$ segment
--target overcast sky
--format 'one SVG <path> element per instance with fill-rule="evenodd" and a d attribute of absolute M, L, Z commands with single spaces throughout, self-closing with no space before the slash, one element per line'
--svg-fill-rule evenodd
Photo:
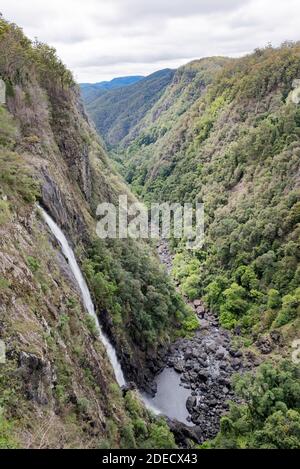
<path fill-rule="evenodd" d="M 35 37 L 54 46 L 64 62 L 74 73 L 76 79 L 81 82 L 96 82 L 119 76 L 140 74 L 144 75 L 166 67 L 174 68 L 195 58 L 214 55 L 238 56 L 270 43 L 277 45 L 286 40 L 300 40 L 300 0 L 46 0 L 0 0 L 0 10 L 6 19 L 16 22 L 31 39 Z"/>

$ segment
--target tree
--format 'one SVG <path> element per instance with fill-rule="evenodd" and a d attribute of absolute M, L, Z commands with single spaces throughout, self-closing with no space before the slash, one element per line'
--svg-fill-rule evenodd
<path fill-rule="evenodd" d="M 243 400 L 245 404 L 231 404 L 229 414 L 221 419 L 221 429 L 215 440 L 206 443 L 205 448 L 265 448 L 300 449 L 300 367 L 288 361 L 284 361 L 275 367 L 273 363 L 262 364 L 258 369 L 256 375 L 249 373 L 242 376 L 237 375 L 234 380 L 234 388 L 238 396 Z"/>

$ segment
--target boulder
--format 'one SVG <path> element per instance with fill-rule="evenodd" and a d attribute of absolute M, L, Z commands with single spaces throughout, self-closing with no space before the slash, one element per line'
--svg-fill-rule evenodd
<path fill-rule="evenodd" d="M 184 362 L 183 360 L 181 360 L 177 361 L 174 365 L 174 369 L 178 372 L 180 373 L 183 372 L 185 363 Z"/>
<path fill-rule="evenodd" d="M 196 408 L 197 402 L 197 398 L 194 396 L 189 396 L 187 399 L 186 403 L 186 407 L 189 413 L 193 413 L 192 412 L 195 406 Z"/>

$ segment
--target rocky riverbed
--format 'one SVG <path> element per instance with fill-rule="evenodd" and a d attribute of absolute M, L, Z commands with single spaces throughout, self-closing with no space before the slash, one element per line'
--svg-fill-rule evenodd
<path fill-rule="evenodd" d="M 219 326 L 217 318 L 209 311 L 205 307 L 200 299 L 191 303 L 186 300 L 189 305 L 193 308 L 199 319 L 199 328 L 192 339 L 181 339 L 172 344 L 165 358 L 165 366 L 175 370 L 180 376 L 181 386 L 189 390 L 190 394 L 186 401 L 186 407 L 189 414 L 188 421 L 196 426 L 192 429 L 186 427 L 183 423 L 170 422 L 171 427 L 180 439 L 184 437 L 192 437 L 200 443 L 215 436 L 219 430 L 220 418 L 228 409 L 228 401 L 237 401 L 231 386 L 231 379 L 233 374 L 247 371 L 260 364 L 259 359 L 250 352 L 244 354 L 232 344 L 233 335 Z M 170 274 L 172 266 L 172 257 L 169 251 L 167 243 L 161 242 L 157 247 L 158 252 L 161 262 L 165 264 Z"/>

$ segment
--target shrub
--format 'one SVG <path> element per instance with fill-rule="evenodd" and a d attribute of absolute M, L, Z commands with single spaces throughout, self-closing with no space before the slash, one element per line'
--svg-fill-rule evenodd
<path fill-rule="evenodd" d="M 31 173 L 31 169 L 26 164 L 20 155 L 6 150 L 1 152 L 0 153 L 0 175 L 1 191 L 4 195 L 8 195 L 12 199 L 19 198 L 22 202 L 29 203 L 33 203 L 40 195 L 40 186 L 38 181 L 34 179 L 33 175 Z"/>
<path fill-rule="evenodd" d="M 191 276 L 187 277 L 181 285 L 181 289 L 183 294 L 187 296 L 190 300 L 193 300 L 199 297 L 200 292 L 199 283 L 199 276 L 196 274 L 192 274 Z"/>
<path fill-rule="evenodd" d="M 35 258 L 31 256 L 28 256 L 27 259 L 27 264 L 30 270 L 34 273 L 36 273 L 40 268 L 40 262 Z"/>
<path fill-rule="evenodd" d="M 10 281 L 2 277 L 0 277 L 0 291 L 4 291 L 9 289 L 10 285 Z"/>
<path fill-rule="evenodd" d="M 4 416 L 3 415 L 3 411 L 0 407 L 0 449 L 14 449 L 18 447 L 17 441 L 15 439 L 13 435 L 13 424 L 6 420 Z"/>
<path fill-rule="evenodd" d="M 10 207 L 8 202 L 0 199 L 0 226 L 5 224 L 10 221 L 11 216 Z"/>
<path fill-rule="evenodd" d="M 148 439 L 144 442 L 144 447 L 148 449 L 174 449 L 177 447 L 175 442 L 174 435 L 170 431 L 165 421 L 161 419 L 157 422 L 151 424 L 150 426 L 149 435 Z"/>
<path fill-rule="evenodd" d="M 16 131 L 16 127 L 11 115 L 0 105 L 0 146 L 11 146 L 15 140 L 16 138 L 17 133 Z"/>
<path fill-rule="evenodd" d="M 134 430 L 132 424 L 128 424 L 121 429 L 121 443 L 120 441 L 121 448 L 132 449 L 136 448 L 136 443 L 134 434 Z"/>
<path fill-rule="evenodd" d="M 279 327 L 284 325 L 295 319 L 296 317 L 300 315 L 300 288 L 295 290 L 294 294 L 289 294 L 283 297 L 282 302 L 282 308 L 279 312 L 274 324 L 275 327 Z"/>
<path fill-rule="evenodd" d="M 189 333 L 193 332 L 198 329 L 199 325 L 199 321 L 195 314 L 193 313 L 194 314 L 190 314 L 187 318 L 183 320 L 183 330 Z"/>
<path fill-rule="evenodd" d="M 96 322 L 95 318 L 90 315 L 91 314 L 86 314 L 85 319 L 85 324 L 93 337 L 96 338 L 99 336 L 99 331 Z"/>
<path fill-rule="evenodd" d="M 268 300 L 267 307 L 271 309 L 276 309 L 280 307 L 281 305 L 281 299 L 278 290 L 272 289 L 271 288 L 268 292 Z"/>

